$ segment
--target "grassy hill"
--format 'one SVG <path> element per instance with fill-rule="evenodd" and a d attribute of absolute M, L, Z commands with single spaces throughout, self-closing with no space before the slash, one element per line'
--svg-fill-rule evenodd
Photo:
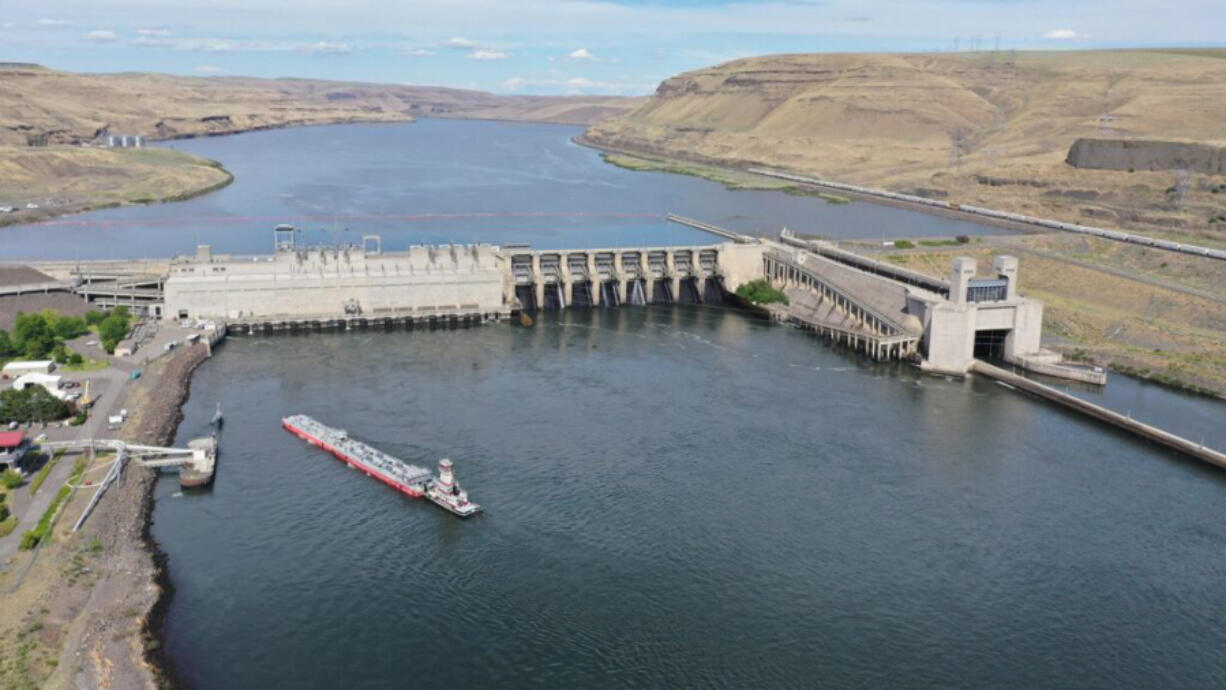
<path fill-rule="evenodd" d="M 1035 214 L 1209 240 L 1226 238 L 1226 229 L 1209 220 L 1224 207 L 1223 180 L 1198 174 L 1181 198 L 1174 198 L 1175 171 L 1080 170 L 1065 163 L 1070 146 L 1077 138 L 1144 139 L 1226 144 L 1221 115 L 1226 109 L 1226 50 L 1152 50 L 927 54 L 836 54 L 784 55 L 743 59 L 683 74 L 664 81 L 648 101 L 631 112 L 596 124 L 585 135 L 591 143 L 627 150 L 739 166 L 754 164 L 784 168 L 833 179 Z"/>
<path fill-rule="evenodd" d="M 233 177 L 216 162 L 179 151 L 155 148 L 127 149 L 106 149 L 60 146 L 34 148 L 0 146 L 0 206 L 15 206 L 18 211 L 0 215 L 0 225 L 18 222 L 28 222 L 59 214 L 127 203 L 152 203 L 178 200 L 201 194 L 228 184 Z M 37 209 L 24 208 L 32 201 L 38 205 Z"/>

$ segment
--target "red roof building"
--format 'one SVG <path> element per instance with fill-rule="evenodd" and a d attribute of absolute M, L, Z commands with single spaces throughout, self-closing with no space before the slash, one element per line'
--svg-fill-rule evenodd
<path fill-rule="evenodd" d="M 15 467 L 24 455 L 28 447 L 25 431 L 2 431 L 0 435 L 0 469 L 7 467 Z"/>

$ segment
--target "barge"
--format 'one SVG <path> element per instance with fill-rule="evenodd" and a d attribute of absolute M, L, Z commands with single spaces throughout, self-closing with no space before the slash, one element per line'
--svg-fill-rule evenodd
<path fill-rule="evenodd" d="M 348 465 L 412 497 L 425 497 L 454 515 L 468 517 L 481 511 L 481 507 L 469 500 L 467 494 L 455 480 L 453 462 L 447 458 L 440 461 L 438 478 L 432 477 L 429 470 L 406 462 L 349 437 L 347 431 L 327 426 L 305 415 L 292 415 L 282 419 L 282 425 L 286 430 L 313 445 L 327 451 Z"/>

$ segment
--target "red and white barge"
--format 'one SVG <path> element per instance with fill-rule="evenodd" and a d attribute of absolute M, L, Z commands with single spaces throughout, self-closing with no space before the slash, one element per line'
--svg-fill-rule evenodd
<path fill-rule="evenodd" d="M 283 427 L 304 440 L 331 453 L 342 461 L 376 479 L 412 497 L 423 497 L 432 479 L 429 470 L 403 461 L 349 437 L 345 430 L 329 427 L 305 415 L 292 415 L 282 419 Z"/>
<path fill-rule="evenodd" d="M 425 497 L 451 513 L 461 517 L 468 517 L 481 511 L 481 506 L 470 501 L 467 494 L 455 479 L 453 463 L 447 458 L 439 462 L 439 477 L 432 477 L 429 470 L 406 462 L 349 437 L 345 430 L 329 427 L 305 415 L 292 415 L 282 419 L 282 427 L 311 444 L 327 451 L 349 465 L 412 497 Z"/>

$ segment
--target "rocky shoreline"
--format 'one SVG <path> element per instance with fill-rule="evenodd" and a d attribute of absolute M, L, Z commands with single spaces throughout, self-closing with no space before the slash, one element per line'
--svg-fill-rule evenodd
<path fill-rule="evenodd" d="M 166 609 L 173 592 L 166 569 L 165 558 L 151 534 L 154 488 L 158 477 L 155 471 L 133 466 L 128 468 L 90 519 L 81 539 L 98 541 L 108 555 L 109 574 L 99 580 L 77 619 L 78 636 L 65 639 L 60 668 L 72 670 L 72 678 L 60 678 L 59 686 L 95 688 L 162 688 L 178 686 L 171 663 L 164 653 L 160 637 Z M 126 435 L 131 441 L 153 445 L 170 445 L 182 418 L 181 407 L 188 397 L 192 373 L 209 357 L 207 346 L 198 345 L 180 350 L 166 360 L 150 366 L 125 399 L 132 414 L 134 432 Z M 129 625 L 134 617 L 139 624 L 139 631 L 133 635 Z"/>

